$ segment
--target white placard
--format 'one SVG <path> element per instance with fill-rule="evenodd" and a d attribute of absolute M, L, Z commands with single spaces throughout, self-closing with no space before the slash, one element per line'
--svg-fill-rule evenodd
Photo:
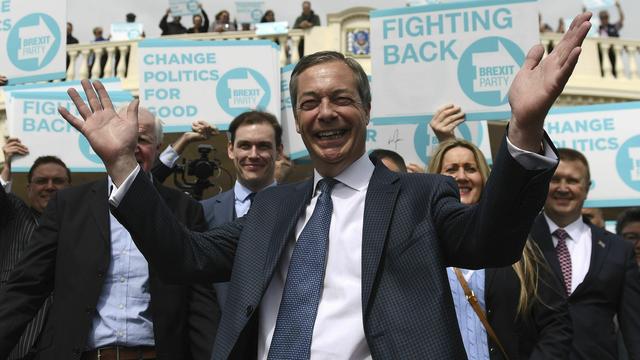
<path fill-rule="evenodd" d="M 13 92 L 12 97 L 12 116 L 7 118 L 9 134 L 13 137 L 19 137 L 30 149 L 29 155 L 16 157 L 12 162 L 12 172 L 27 172 L 37 157 L 47 155 L 55 155 L 62 159 L 73 172 L 104 172 L 104 166 L 101 159 L 93 151 L 85 137 L 60 116 L 57 110 L 59 106 L 65 107 L 73 114 L 79 117 L 77 110 L 67 94 L 63 92 Z M 125 106 L 133 99 L 129 92 L 110 91 L 110 96 L 115 107 Z"/>
<path fill-rule="evenodd" d="M 141 103 L 162 119 L 165 125 L 165 132 L 181 132 L 190 130 L 192 121 L 199 120 L 207 121 L 225 131 L 232 119 L 243 112 L 254 109 L 262 110 L 278 115 L 280 111 L 280 71 L 278 59 L 279 45 L 267 40 L 190 41 L 153 39 L 139 42 L 140 76 L 140 95 Z"/>
<path fill-rule="evenodd" d="M 240 24 L 246 23 L 247 24 L 255 24 L 260 22 L 265 11 L 265 5 L 264 1 L 236 1 L 235 4 L 236 10 L 236 14 L 235 14 L 237 22 Z"/>
<path fill-rule="evenodd" d="M 592 185 L 585 203 L 585 207 L 609 207 L 640 206 L 640 133 L 638 123 L 640 116 L 640 102 L 623 103 L 577 107 L 553 108 L 545 121 L 545 129 L 557 147 L 571 148 L 582 152 L 588 160 L 590 166 Z"/>
<path fill-rule="evenodd" d="M 0 45 L 2 49 L 0 53 L 0 73 L 8 78 L 10 84 L 60 79 L 65 77 L 66 57 L 66 9 L 67 5 L 65 0 L 51 0 L 39 2 L 36 7 L 34 2 L 13 0 L 1 0 L 0 5 Z"/>
<path fill-rule="evenodd" d="M 466 110 L 467 121 L 509 118 L 508 90 L 530 47 L 539 43 L 538 6 L 536 0 L 489 0 L 460 3 L 451 3 L 371 11 L 371 48 L 372 74 L 376 79 L 371 90 L 374 100 L 373 117 L 382 118 L 433 114 L 441 104 L 454 102 Z"/>
<path fill-rule="evenodd" d="M 608 8 L 609 7 L 613 7 L 615 4 L 615 0 L 583 0 L 583 4 L 587 9 L 591 10 Z"/>
<path fill-rule="evenodd" d="M 295 67 L 294 63 L 281 68 L 281 125 L 283 129 L 283 138 L 284 152 L 293 160 L 305 157 L 309 155 L 308 151 L 305 146 L 299 133 L 297 132 L 289 89 L 289 83 L 294 66 Z"/>
<path fill-rule="evenodd" d="M 189 16 L 202 13 L 199 6 L 199 2 L 195 0 L 169 0 L 169 7 L 171 11 L 171 16 Z"/>
<path fill-rule="evenodd" d="M 287 21 L 278 22 L 260 23 L 255 24 L 255 31 L 256 35 L 268 35 L 287 34 L 288 30 L 289 23 Z"/>
<path fill-rule="evenodd" d="M 110 40 L 114 41 L 118 41 L 133 40 L 141 38 L 144 31 L 144 27 L 142 23 L 113 23 L 110 27 Z"/>

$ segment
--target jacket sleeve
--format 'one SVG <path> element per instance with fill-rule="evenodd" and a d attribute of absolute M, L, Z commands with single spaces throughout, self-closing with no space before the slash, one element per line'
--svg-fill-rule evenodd
<path fill-rule="evenodd" d="M 245 221 L 241 218 L 231 223 L 222 225 L 204 233 L 189 230 L 179 222 L 160 196 L 145 173 L 140 171 L 117 208 L 112 208 L 112 212 L 118 220 L 130 233 L 136 245 L 163 282 L 177 284 L 228 281 L 238 240 Z"/>
<path fill-rule="evenodd" d="M 542 170 L 527 170 L 511 156 L 508 150 L 505 137 L 494 161 L 493 169 L 483 191 L 479 203 L 471 206 L 460 204 L 457 186 L 451 177 L 440 182 L 440 188 L 435 191 L 431 211 L 440 243 L 440 248 L 444 251 L 445 265 L 473 269 L 508 266 L 520 259 L 527 236 L 535 218 L 543 206 L 551 177 L 555 171 L 555 167 Z M 552 144 L 551 140 L 546 136 L 547 143 Z"/>

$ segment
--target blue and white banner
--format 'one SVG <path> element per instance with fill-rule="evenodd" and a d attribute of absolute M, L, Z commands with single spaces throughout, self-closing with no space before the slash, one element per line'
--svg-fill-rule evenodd
<path fill-rule="evenodd" d="M 367 129 L 367 139 L 366 143 L 367 151 L 378 149 L 386 149 L 394 151 L 400 154 L 407 164 L 414 163 L 426 167 L 439 143 L 429 124 L 431 116 L 418 116 L 402 118 L 372 119 Z M 480 148 L 490 164 L 492 160 L 487 121 L 470 122 L 466 121 L 459 125 L 455 131 L 456 137 L 468 140 Z"/>
<path fill-rule="evenodd" d="M 202 13 L 199 6 L 199 2 L 195 0 L 169 0 L 169 5 L 171 12 L 171 16 L 189 16 Z"/>
<path fill-rule="evenodd" d="M 114 41 L 118 41 L 133 40 L 141 38 L 144 31 L 144 27 L 142 23 L 113 23 L 110 27 L 110 40 Z"/>
<path fill-rule="evenodd" d="M 265 11 L 265 1 L 235 1 L 236 12 L 235 16 L 238 23 L 241 24 L 245 23 L 248 24 L 255 24 L 260 22 Z"/>
<path fill-rule="evenodd" d="M 371 11 L 372 74 L 376 79 L 372 88 L 374 104 L 372 117 L 378 118 L 432 115 L 441 104 L 454 102 L 465 110 L 468 121 L 479 120 L 496 120 L 509 118 L 508 90 L 530 47 L 539 43 L 538 6 L 536 0 L 488 0 L 449 3 Z"/>
<path fill-rule="evenodd" d="M 3 0 L 0 4 L 0 41 L 3 51 L 0 51 L 0 73 L 8 78 L 10 84 L 15 84 L 64 78 L 66 68 L 66 0 L 51 0 L 38 2 L 37 6 L 31 1 Z"/>
<path fill-rule="evenodd" d="M 281 125 L 283 129 L 283 138 L 284 152 L 293 160 L 305 157 L 309 155 L 307 148 L 305 146 L 301 136 L 297 131 L 296 126 L 289 89 L 289 84 L 292 71 L 296 64 L 291 64 L 281 68 Z"/>
<path fill-rule="evenodd" d="M 140 103 L 163 120 L 166 132 L 178 132 L 189 131 L 194 120 L 204 120 L 216 126 L 221 130 L 226 130 L 232 119 L 243 112 L 254 109 L 258 109 L 275 114 L 280 114 L 280 87 L 279 46 L 271 41 L 265 40 L 191 41 L 154 39 L 139 42 L 140 76 Z"/>
<path fill-rule="evenodd" d="M 623 103 L 575 107 L 553 108 L 545 120 L 545 129 L 557 147 L 563 147 L 575 149 L 583 153 L 589 161 L 592 184 L 584 207 L 613 207 L 640 206 L 640 133 L 638 123 L 640 116 L 640 102 Z"/>
<path fill-rule="evenodd" d="M 65 107 L 75 116 L 80 117 L 74 105 L 67 94 L 63 92 L 44 92 L 26 91 L 12 93 L 12 115 L 8 119 L 8 128 L 10 136 L 20 138 L 24 144 L 28 146 L 30 151 L 26 156 L 17 157 L 12 162 L 12 171 L 17 172 L 27 172 L 37 157 L 48 155 L 55 155 L 62 159 L 73 172 L 101 172 L 105 171 L 102 161 L 93 151 L 85 137 L 60 116 L 57 110 L 59 106 Z M 113 103 L 116 108 L 128 104 L 133 98 L 129 92 L 109 91 Z"/>

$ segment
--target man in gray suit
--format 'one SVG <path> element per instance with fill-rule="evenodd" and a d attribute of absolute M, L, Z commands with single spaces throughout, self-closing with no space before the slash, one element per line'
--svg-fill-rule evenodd
<path fill-rule="evenodd" d="M 132 152 L 135 137 L 137 100 L 131 103 L 127 117 L 116 116 L 103 84 L 83 82 L 89 106 L 73 88 L 68 91 L 84 120 L 77 118 L 61 107 L 60 114 L 87 137 L 117 186 L 109 200 L 119 218 L 134 235 L 134 240 L 151 265 L 156 264 L 161 277 L 176 282 L 232 280 L 213 353 L 213 359 L 291 359 L 326 358 L 376 359 L 403 358 L 466 359 L 444 268 L 448 266 L 476 268 L 505 266 L 516 261 L 521 255 L 531 224 L 542 206 L 557 160 L 551 141 L 543 132 L 545 115 L 564 88 L 578 60 L 581 45 L 590 27 L 588 13 L 577 16 L 567 33 L 546 58 L 541 44 L 530 50 L 508 93 L 512 111 L 509 127 L 480 202 L 472 207 L 459 204 L 459 192 L 453 179 L 433 174 L 401 174 L 392 172 L 365 154 L 366 128 L 370 118 L 371 96 L 367 75 L 358 63 L 336 52 L 322 52 L 303 57 L 292 72 L 290 87 L 296 124 L 314 165 L 314 178 L 299 183 L 272 187 L 257 194 L 248 215 L 204 233 L 190 232 L 180 226 L 160 200 L 147 177 L 136 164 Z"/>
<path fill-rule="evenodd" d="M 276 185 L 275 176 L 275 161 L 282 156 L 283 147 L 282 142 L 282 129 L 275 117 L 270 113 L 258 111 L 249 111 L 239 115 L 231 122 L 229 129 L 228 156 L 233 162 L 237 179 L 233 188 L 201 202 L 210 229 L 245 215 L 251 206 L 251 202 L 256 193 L 268 187 Z M 229 283 L 216 283 L 215 287 L 220 310 L 223 311 L 228 289 Z"/>

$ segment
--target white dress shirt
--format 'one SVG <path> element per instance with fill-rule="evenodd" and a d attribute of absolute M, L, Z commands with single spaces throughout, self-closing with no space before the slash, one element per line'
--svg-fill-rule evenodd
<path fill-rule="evenodd" d="M 369 182 L 374 170 L 373 166 L 366 153 L 360 158 L 335 178 L 340 181 L 332 191 L 333 210 L 324 283 L 313 333 L 311 348 L 311 359 L 371 359 L 371 354 L 364 333 L 361 291 L 361 264 L 362 236 L 365 200 Z M 287 245 L 282 258 L 260 304 L 260 314 L 258 348 L 258 359 L 266 359 L 275 327 L 279 306 L 283 291 L 289 264 L 295 242 L 291 240 Z M 544 155 L 529 152 L 516 147 L 507 139 L 507 145 L 510 155 L 523 167 L 530 170 L 547 169 L 557 164 L 557 158 L 546 140 L 542 141 Z M 109 200 L 112 205 L 117 207 L 125 195 L 140 170 L 138 165 L 118 188 L 113 191 Z M 296 239 L 311 216 L 318 197 L 315 193 L 296 227 Z M 314 190 L 321 177 L 314 169 Z"/>
<path fill-rule="evenodd" d="M 311 348 L 311 359 L 370 359 L 371 355 L 365 339 L 362 310 L 361 279 L 361 258 L 364 205 L 369 182 L 374 170 L 374 166 L 366 153 L 334 179 L 340 181 L 334 186 L 331 196 L 333 204 L 324 282 L 313 333 Z M 275 327 L 280 303 L 291 257 L 296 242 L 291 238 L 286 246 L 284 253 L 264 296 L 260 306 L 258 353 L 258 359 L 266 359 Z M 296 240 L 313 213 L 319 193 L 315 194 L 296 224 Z M 318 172 L 314 170 L 314 190 L 322 178 Z"/>
<path fill-rule="evenodd" d="M 570 238 L 566 239 L 566 244 L 571 257 L 571 262 L 572 268 L 571 275 L 571 294 L 583 282 L 589 269 L 592 249 L 592 237 L 591 230 L 581 217 L 563 229 L 569 234 Z M 553 234 L 559 227 L 546 214 L 544 215 L 549 227 L 550 233 Z M 557 246 L 558 240 L 556 236 L 552 235 L 553 247 Z"/>

